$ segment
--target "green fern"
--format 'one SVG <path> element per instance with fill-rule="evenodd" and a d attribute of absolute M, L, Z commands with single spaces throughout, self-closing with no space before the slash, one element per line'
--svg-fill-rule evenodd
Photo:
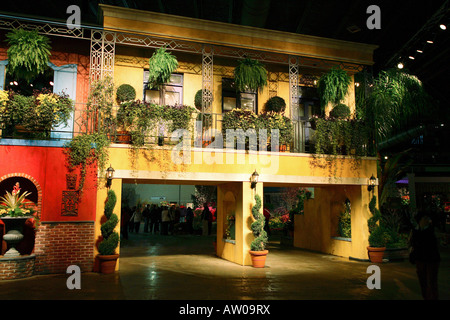
<path fill-rule="evenodd" d="M 337 68 L 333 68 L 325 74 L 319 79 L 318 89 L 322 111 L 328 103 L 332 103 L 334 105 L 339 104 L 345 97 L 348 91 L 349 86 L 351 82 L 351 78 L 344 69 Z"/>
<path fill-rule="evenodd" d="M 148 83 L 151 88 L 157 88 L 163 84 L 169 82 L 172 73 L 176 70 L 178 66 L 178 62 L 176 57 L 167 51 L 165 47 L 161 47 L 154 52 L 152 56 L 149 60 L 149 74 Z"/>
<path fill-rule="evenodd" d="M 35 77 L 40 74 L 43 74 L 48 65 L 51 47 L 49 44 L 49 39 L 45 36 L 39 35 L 37 31 L 28 31 L 21 29 L 15 29 L 6 35 L 9 46 L 7 51 L 8 59 L 8 68 L 10 73 L 20 79 L 23 79 L 29 82 Z"/>
<path fill-rule="evenodd" d="M 234 71 L 234 77 L 235 81 L 236 89 L 240 91 L 257 91 L 261 89 L 267 85 L 267 71 L 263 65 L 258 61 L 250 58 L 246 58 L 239 61 L 238 65 Z"/>

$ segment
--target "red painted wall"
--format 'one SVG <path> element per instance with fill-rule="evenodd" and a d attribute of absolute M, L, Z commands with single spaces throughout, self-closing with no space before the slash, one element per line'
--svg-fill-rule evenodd
<path fill-rule="evenodd" d="M 69 173 L 64 148 L 56 147 L 5 146 L 0 145 L 0 178 L 8 174 L 15 173 L 21 173 L 26 174 L 34 178 L 40 186 L 42 190 L 42 200 L 41 221 L 95 221 L 96 199 L 96 179 L 95 168 L 89 168 L 81 198 L 78 205 L 78 216 L 61 216 L 62 192 L 67 189 L 66 184 L 66 173 Z"/>

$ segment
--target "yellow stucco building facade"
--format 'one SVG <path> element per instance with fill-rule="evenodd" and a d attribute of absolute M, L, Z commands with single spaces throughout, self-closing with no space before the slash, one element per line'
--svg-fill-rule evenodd
<path fill-rule="evenodd" d="M 241 265 L 251 265 L 249 250 L 253 237 L 250 227 L 252 221 L 251 208 L 255 203 L 254 194 L 263 195 L 263 187 L 288 187 L 293 186 L 314 187 L 314 198 L 306 201 L 304 215 L 296 215 L 293 242 L 295 247 L 359 259 L 367 259 L 368 232 L 367 221 L 370 213 L 367 207 L 373 193 L 368 191 L 368 178 L 377 173 L 376 158 L 362 158 L 356 167 L 353 159 L 342 157 L 334 162 L 335 169 L 319 166 L 311 154 L 299 152 L 279 152 L 197 148 L 192 146 L 180 152 L 174 139 L 171 144 L 144 149 L 132 156 L 128 145 L 111 145 L 109 149 L 109 162 L 116 172 L 111 187 L 116 193 L 118 201 L 115 209 L 119 213 L 123 183 L 135 183 L 217 185 L 217 256 Z M 265 57 L 269 74 L 269 85 L 257 93 L 257 112 L 261 112 L 270 96 L 276 95 L 285 98 L 287 105 L 285 116 L 292 117 L 292 83 L 291 60 L 299 61 L 296 77 L 312 70 L 319 73 L 327 70 L 315 67 L 322 65 L 324 69 L 336 63 L 342 65 L 352 77 L 358 66 L 371 65 L 374 46 L 233 25 L 101 5 L 104 29 L 116 36 L 113 57 L 109 64 L 116 87 L 125 83 L 134 86 L 139 98 L 145 91 L 145 71 L 148 66 L 148 60 L 158 44 L 176 43 L 172 51 L 180 63 L 176 73 L 183 75 L 182 94 L 182 104 L 193 106 L 196 92 L 205 86 L 205 52 L 209 59 L 212 47 L 214 63 L 210 65 L 211 76 L 209 80 L 213 90 L 212 112 L 217 115 L 218 123 L 223 110 L 222 79 L 232 77 L 235 58 L 228 54 L 229 50 L 259 53 Z M 337 218 L 346 197 L 352 204 L 351 218 L 352 236 L 350 242 L 334 238 Z M 226 216 L 232 212 L 236 214 L 236 237 L 233 243 L 224 240 Z M 100 223 L 103 212 L 107 189 L 99 187 L 97 197 L 97 235 L 100 235 Z M 353 81 L 344 102 L 354 111 L 355 105 L 355 91 Z M 251 188 L 250 179 L 255 169 L 260 174 L 256 188 Z M 153 47 L 147 45 L 155 40 Z"/>

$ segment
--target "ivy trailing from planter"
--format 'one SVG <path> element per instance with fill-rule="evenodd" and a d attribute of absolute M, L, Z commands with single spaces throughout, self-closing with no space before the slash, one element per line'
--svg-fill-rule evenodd
<path fill-rule="evenodd" d="M 332 171 L 332 168 L 336 169 L 335 161 L 338 156 L 349 156 L 352 161 L 352 165 L 354 169 L 358 168 L 361 158 L 368 155 L 367 145 L 369 140 L 369 128 L 366 127 L 364 122 L 359 120 L 351 119 L 317 118 L 315 120 L 316 129 L 314 133 L 315 141 L 313 159 L 315 165 L 323 167 L 328 166 Z M 326 164 L 321 166 L 319 159 L 325 160 Z M 330 174 L 337 173 L 335 171 Z"/>
<path fill-rule="evenodd" d="M 256 92 L 261 89 L 267 85 L 267 71 L 263 64 L 261 64 L 258 60 L 247 58 L 238 61 L 238 65 L 236 67 L 234 71 L 234 77 L 236 89 L 242 92 L 248 91 L 252 91 Z"/>
<path fill-rule="evenodd" d="M 150 88 L 158 88 L 165 83 L 169 82 L 171 75 L 178 67 L 178 62 L 176 57 L 167 51 L 165 47 L 162 47 L 157 49 L 149 60 L 149 74 L 148 83 Z"/>
<path fill-rule="evenodd" d="M 8 71 L 13 75 L 28 82 L 32 81 L 37 76 L 44 73 L 49 61 L 51 47 L 49 39 L 45 36 L 39 34 L 36 30 L 30 31 L 19 29 L 15 29 L 7 34 L 6 36 L 9 47 L 7 51 L 8 59 Z"/>
<path fill-rule="evenodd" d="M 114 230 L 118 223 L 118 217 L 113 211 L 116 204 L 116 196 L 114 190 L 108 190 L 107 197 L 105 204 L 104 214 L 107 220 L 101 226 L 101 233 L 103 238 L 98 247 L 99 255 L 114 255 L 115 251 L 118 246 L 120 238 L 118 233 Z"/>
<path fill-rule="evenodd" d="M 87 167 L 96 163 L 99 171 L 104 172 L 108 158 L 108 148 L 110 141 L 107 136 L 101 133 L 94 133 L 92 134 L 87 134 L 76 136 L 69 142 L 65 146 L 65 151 L 70 170 L 77 168 L 80 168 L 80 180 L 78 189 L 81 195 L 84 185 L 87 172 Z"/>
<path fill-rule="evenodd" d="M 255 220 L 251 225 L 251 229 L 253 233 L 255 239 L 251 242 L 251 251 L 264 251 L 266 247 L 268 239 L 266 231 L 264 230 L 265 218 L 263 214 L 260 210 L 261 208 L 261 197 L 256 194 L 254 198 L 256 203 L 252 208 L 252 215 Z"/>

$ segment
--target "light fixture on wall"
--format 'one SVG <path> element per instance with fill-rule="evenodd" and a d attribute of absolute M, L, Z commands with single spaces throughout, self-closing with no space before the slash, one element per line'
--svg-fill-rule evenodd
<path fill-rule="evenodd" d="M 258 182 L 259 175 L 256 170 L 255 170 L 251 176 L 251 187 L 252 189 L 256 188 L 256 186 Z"/>
<path fill-rule="evenodd" d="M 111 165 L 110 166 L 106 171 L 107 185 L 106 183 L 107 188 L 110 188 L 112 183 L 112 178 L 113 180 L 115 170 L 113 169 Z"/>
<path fill-rule="evenodd" d="M 374 190 L 376 182 L 376 178 L 373 175 L 372 173 L 372 175 L 369 179 L 368 190 L 369 192 Z"/>

